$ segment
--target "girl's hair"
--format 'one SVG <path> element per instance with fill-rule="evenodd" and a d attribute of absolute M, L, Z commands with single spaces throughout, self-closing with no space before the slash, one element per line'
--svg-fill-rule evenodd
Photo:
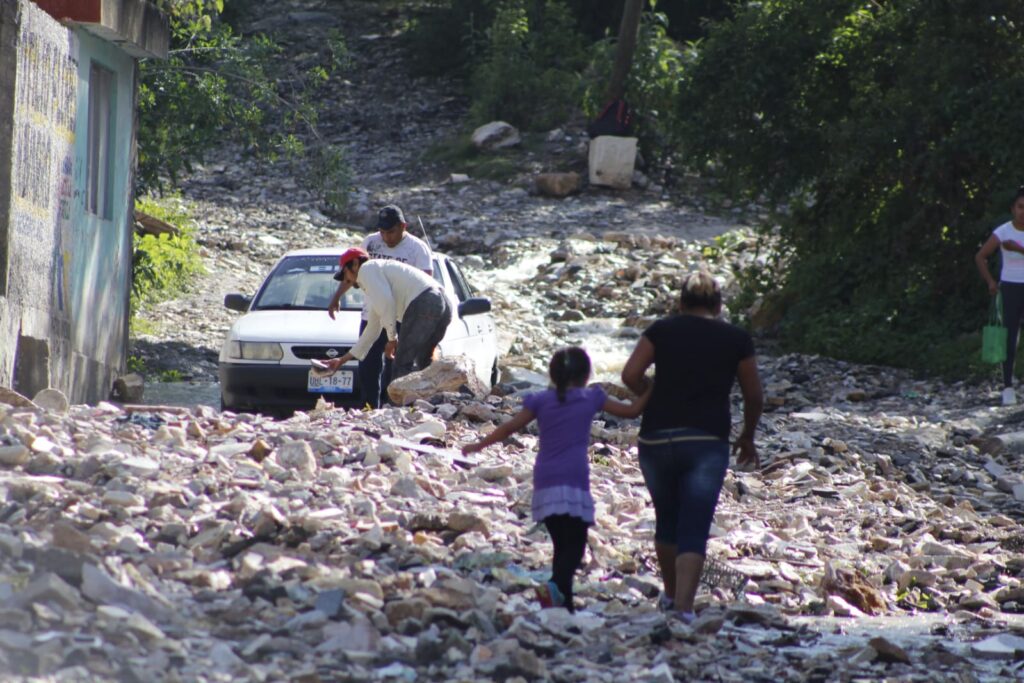
<path fill-rule="evenodd" d="M 712 311 L 718 310 L 722 303 L 722 295 L 717 281 L 706 271 L 702 270 L 685 276 L 682 282 L 681 293 L 681 303 L 686 308 L 706 308 Z"/>
<path fill-rule="evenodd" d="M 1024 186 L 1020 186 L 1017 190 L 1010 204 L 1011 209 L 1016 203 L 1019 199 L 1024 198 Z"/>
<path fill-rule="evenodd" d="M 589 378 L 591 369 L 591 362 L 586 352 L 581 347 L 566 347 L 555 352 L 549 364 L 549 371 L 550 377 L 555 386 L 558 399 L 561 403 L 565 401 L 567 388 L 572 385 L 584 385 Z"/>

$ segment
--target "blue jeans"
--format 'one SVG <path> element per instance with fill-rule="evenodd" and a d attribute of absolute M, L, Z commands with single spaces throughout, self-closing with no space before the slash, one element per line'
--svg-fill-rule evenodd
<path fill-rule="evenodd" d="M 640 467 L 654 506 L 656 519 L 655 540 L 662 543 L 676 545 L 678 553 L 696 553 L 704 555 L 710 528 L 729 461 L 729 446 L 727 442 L 697 429 L 673 429 L 654 432 L 642 436 L 638 445 Z"/>
<path fill-rule="evenodd" d="M 361 388 L 365 401 L 373 408 L 379 408 L 388 402 L 387 388 L 390 383 L 392 374 L 392 359 L 384 358 L 384 349 L 387 342 L 386 332 L 382 330 L 380 335 L 371 347 L 363 360 L 359 362 L 358 370 Z M 361 335 L 367 324 L 367 321 L 362 319 L 359 330 Z M 396 332 L 400 327 L 401 323 L 396 323 Z"/>

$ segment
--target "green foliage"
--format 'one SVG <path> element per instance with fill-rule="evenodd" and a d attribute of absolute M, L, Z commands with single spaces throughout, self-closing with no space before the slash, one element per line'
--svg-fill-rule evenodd
<path fill-rule="evenodd" d="M 204 151 L 228 140 L 240 143 L 250 152 L 272 162 L 284 155 L 293 159 L 306 154 L 305 138 L 317 139 L 318 98 L 335 73 L 348 67 L 349 57 L 344 43 L 336 32 L 319 44 L 315 57 L 300 69 L 292 69 L 291 61 L 273 41 L 262 35 L 240 37 L 219 17 L 224 8 L 224 0 L 165 0 L 160 4 L 170 16 L 171 48 L 168 60 L 144 60 L 140 61 L 138 184 L 142 192 L 162 189 L 204 158 Z M 325 174 L 336 173 L 334 181 L 325 181 L 333 204 L 344 205 L 340 190 L 347 185 L 347 169 L 338 150 L 323 152 L 324 144 L 318 143 L 308 177 L 321 179 Z"/>
<path fill-rule="evenodd" d="M 312 153 L 313 166 L 318 171 L 309 178 L 311 185 L 324 200 L 330 208 L 339 211 L 347 205 L 348 199 L 353 186 L 353 176 L 352 171 L 341 149 L 332 145 L 320 145 Z"/>
<path fill-rule="evenodd" d="M 159 372 L 158 382 L 179 382 L 184 380 L 184 376 L 178 369 L 164 369 Z"/>
<path fill-rule="evenodd" d="M 674 132 L 680 125 L 678 104 L 679 88 L 687 63 L 695 58 L 696 50 L 693 46 L 682 47 L 668 36 L 668 20 L 666 14 L 649 12 L 642 16 L 634 60 L 627 79 L 624 97 L 634 112 L 633 134 L 638 137 L 641 151 L 655 165 L 667 164 L 676 151 L 676 136 Z M 616 42 L 609 38 L 594 44 L 584 100 L 584 111 L 590 120 L 596 118 L 606 104 L 604 98 L 614 59 Z"/>
<path fill-rule="evenodd" d="M 943 609 L 944 605 L 926 586 L 919 586 L 913 582 L 907 588 L 897 591 L 896 596 L 896 602 L 898 606 L 904 609 L 915 611 L 919 610 L 926 611 L 937 611 Z"/>
<path fill-rule="evenodd" d="M 141 304 L 156 302 L 184 292 L 195 278 L 203 272 L 203 268 L 190 219 L 184 207 L 178 202 L 171 200 L 158 201 L 148 198 L 141 198 L 136 201 L 136 209 L 165 221 L 176 227 L 179 231 L 177 235 L 134 235 L 134 247 L 131 310 L 137 312 Z"/>
<path fill-rule="evenodd" d="M 486 30 L 492 23 L 501 0 L 430 0 L 414 4 L 405 39 L 415 58 L 413 64 L 419 75 L 468 75 L 474 63 L 485 55 L 487 46 Z M 648 2 L 648 7 L 662 12 L 668 37 L 675 41 L 684 42 L 704 37 L 706 21 L 723 19 L 731 15 L 731 4 L 715 0 L 688 0 L 684 2 L 663 2 Z M 587 41 L 597 41 L 618 35 L 623 12 L 623 0 L 562 0 L 572 19 L 575 34 L 579 33 Z M 529 0 L 532 9 L 544 0 Z"/>
<path fill-rule="evenodd" d="M 484 153 L 477 149 L 466 134 L 457 138 L 439 141 L 427 149 L 423 155 L 424 161 L 440 165 L 454 173 L 463 173 L 473 178 L 501 181 L 508 180 L 521 170 L 520 152 L 513 149 L 498 150 Z M 523 147 L 528 149 L 531 145 L 531 139 L 528 133 L 523 139 Z"/>
<path fill-rule="evenodd" d="M 788 346 L 860 360 L 910 366 L 926 370 L 971 371 L 964 340 L 983 323 L 987 301 L 971 257 L 991 229 L 1008 218 L 1009 192 L 1021 182 L 1011 132 L 1024 126 L 1019 100 L 1024 96 L 1024 4 L 1010 0 L 910 0 L 900 3 L 865 3 L 852 0 L 776 0 L 735 5 L 733 19 L 713 24 L 684 73 L 678 102 L 680 139 L 700 170 L 717 174 L 739 196 L 758 198 L 770 205 L 786 257 L 781 281 L 772 282 L 793 301 L 780 332 Z"/>
<path fill-rule="evenodd" d="M 136 337 L 143 335 L 154 336 L 158 336 L 162 334 L 162 327 L 155 321 L 138 316 L 138 311 L 133 308 L 134 315 L 130 320 L 130 332 L 131 336 Z"/>
<path fill-rule="evenodd" d="M 128 371 L 131 372 L 141 374 L 145 374 L 146 370 L 146 365 L 143 359 L 134 355 L 128 355 L 126 365 Z"/>
<path fill-rule="evenodd" d="M 500 119 L 527 130 L 543 130 L 552 128 L 565 121 L 577 105 L 581 89 L 579 72 L 584 63 L 584 51 L 581 37 L 575 29 L 573 18 L 561 0 L 547 0 L 539 5 L 532 17 L 528 10 L 526 0 L 503 0 L 497 8 L 494 20 L 487 32 L 489 42 L 484 62 L 473 71 L 471 118 L 478 123 Z"/>
<path fill-rule="evenodd" d="M 433 76 L 450 75 L 468 76 L 475 61 L 485 54 L 487 47 L 486 30 L 494 20 L 497 0 L 437 0 L 427 3 L 414 14 L 404 38 L 413 57 L 412 68 L 416 74 Z"/>

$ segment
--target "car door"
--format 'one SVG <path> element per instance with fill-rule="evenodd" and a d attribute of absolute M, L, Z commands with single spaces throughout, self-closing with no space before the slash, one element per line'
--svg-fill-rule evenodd
<path fill-rule="evenodd" d="M 447 259 L 436 255 L 433 261 L 433 276 L 442 286 L 452 308 L 452 320 L 440 345 L 442 354 L 447 356 L 470 355 L 467 348 L 468 328 L 465 322 L 458 313 L 458 306 L 460 302 L 458 291 L 447 267 Z"/>
<path fill-rule="evenodd" d="M 496 354 L 495 327 L 493 317 L 490 312 L 470 314 L 465 313 L 458 316 L 466 327 L 465 352 L 473 361 L 482 378 L 489 378 Z M 446 259 L 445 264 L 455 292 L 461 304 L 476 295 L 458 265 L 450 259 Z"/>

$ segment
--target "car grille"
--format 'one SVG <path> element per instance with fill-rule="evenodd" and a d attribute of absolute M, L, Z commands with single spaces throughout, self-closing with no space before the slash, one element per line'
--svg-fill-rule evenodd
<path fill-rule="evenodd" d="M 326 345 L 308 346 L 301 346 L 297 345 L 291 347 L 292 352 L 295 357 L 306 360 L 315 358 L 322 359 L 338 357 L 349 351 L 351 347 L 339 345 L 331 346 Z M 332 349 L 337 352 L 333 355 L 329 355 L 328 351 Z"/>

